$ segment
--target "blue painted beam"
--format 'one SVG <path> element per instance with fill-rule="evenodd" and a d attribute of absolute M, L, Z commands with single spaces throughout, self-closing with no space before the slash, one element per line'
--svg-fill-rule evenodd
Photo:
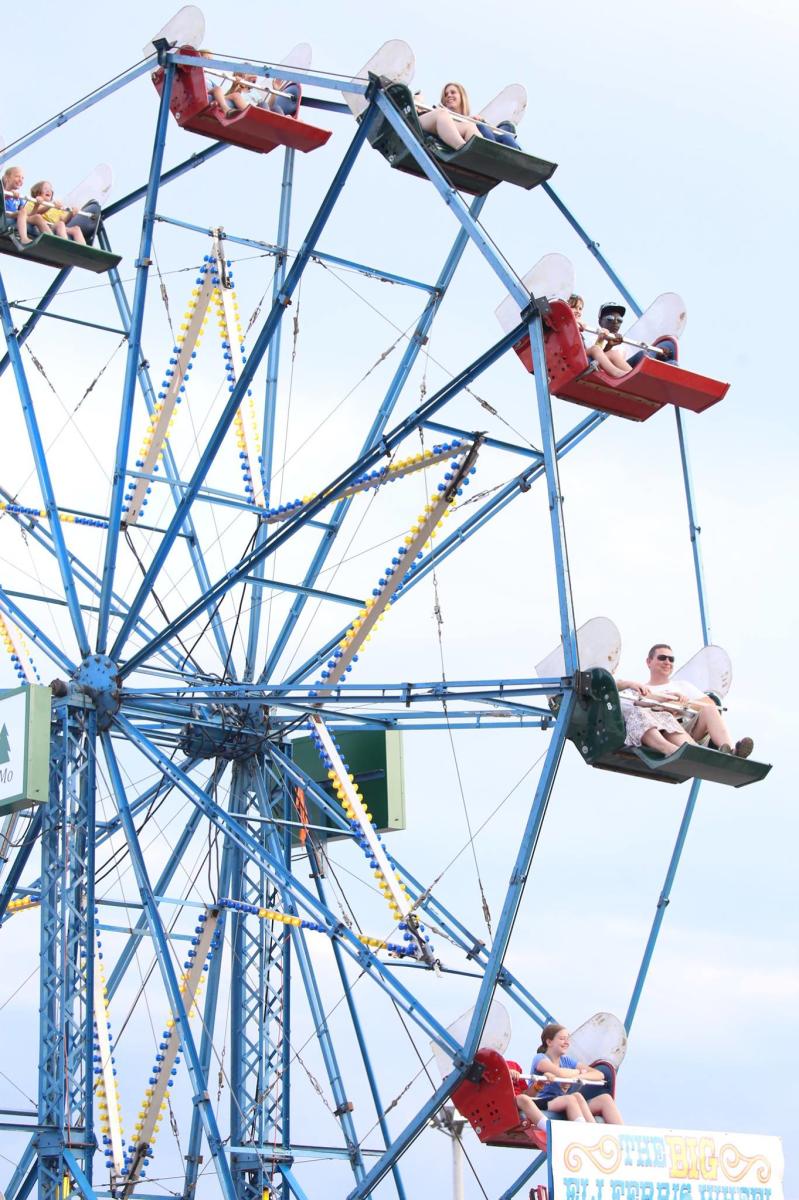
<path fill-rule="evenodd" d="M 89 109 L 129 83 L 146 74 L 151 72 L 156 64 L 154 56 L 136 65 L 94 91 L 79 101 L 65 108 L 54 117 L 42 123 L 30 133 L 18 139 L 0 151 L 0 164 L 19 156 L 26 149 L 76 116 Z"/>
<path fill-rule="evenodd" d="M 703 642 L 705 646 L 710 645 L 711 637 L 700 541 L 701 527 L 698 521 L 688 446 L 683 424 L 683 417 L 680 409 L 675 407 L 674 412 L 677 425 L 678 437 L 691 545 Z"/>
<path fill-rule="evenodd" d="M 465 1040 L 463 1051 L 468 1062 L 472 1061 L 478 1048 L 518 912 L 545 818 L 575 701 L 574 691 L 564 695 L 536 790 L 511 873 L 503 906 L 485 968 L 485 972 L 475 1004 L 468 1034 Z"/>
<path fill-rule="evenodd" d="M 516 275 L 474 218 L 473 212 L 467 206 L 456 189 L 448 182 L 435 161 L 413 132 L 398 110 L 381 89 L 375 92 L 375 102 L 385 118 L 411 155 L 424 172 L 480 253 L 522 310 L 529 304 L 529 296 Z"/>
<path fill-rule="evenodd" d="M 462 1079 L 465 1071 L 451 1073 L 406 1127 L 396 1138 L 391 1148 L 385 1152 L 359 1185 L 349 1193 L 347 1200 L 365 1200 L 373 1196 L 374 1190 L 385 1176 L 389 1172 L 419 1135 L 423 1132 L 433 1115 L 448 1098 L 451 1092 Z"/>
<path fill-rule="evenodd" d="M 446 537 L 420 561 L 413 576 L 403 588 L 403 595 L 414 587 L 442 561 L 461 546 L 467 539 L 475 534 L 506 506 L 528 492 L 532 483 L 544 477 L 544 468 L 539 464 L 532 464 L 516 478 L 499 490 L 491 497 L 457 529 Z M 294 684 L 316 671 L 340 641 L 346 631 L 344 626 L 310 658 L 286 677 L 285 683 Z M 558 442 L 558 452 L 561 456 L 573 449 L 607 418 L 607 414 L 593 413 L 575 427 Z"/>
<path fill-rule="evenodd" d="M 261 478 L 265 506 L 269 506 L 272 495 L 271 491 L 273 472 L 274 444 L 278 399 L 278 383 L 282 333 L 282 322 L 278 322 L 268 349 L 264 397 Z M 288 147 L 285 152 L 277 235 L 280 252 L 273 275 L 272 306 L 277 306 L 286 278 L 295 153 Z M 255 677 L 257 649 L 263 605 L 263 597 L 260 587 L 252 591 L 244 674 L 244 679 L 250 681 Z M 260 523 L 256 533 L 255 547 L 260 548 L 268 537 L 268 529 L 265 523 Z M 253 579 L 265 580 L 265 563 L 261 562 L 255 567 Z"/>
<path fill-rule="evenodd" d="M 0 608 L 30 639 L 51 661 L 54 665 L 59 666 L 70 675 L 74 672 L 76 665 L 33 621 L 12 599 L 11 594 L 0 588 Z M 39 597 L 42 601 L 46 603 L 45 597 Z"/>
<path fill-rule="evenodd" d="M 541 187 L 578 235 L 590 252 L 598 262 L 637 316 L 641 315 L 642 310 L 638 303 L 599 249 L 599 243 L 592 239 L 547 181 Z"/>
<path fill-rule="evenodd" d="M 692 784 L 666 874 L 662 890 L 659 896 L 653 921 L 637 977 L 632 992 L 625 1019 L 625 1028 L 629 1034 L 638 1007 L 642 991 L 657 942 L 663 920 L 670 901 L 670 897 L 682 853 L 687 837 L 702 781 L 695 780 Z"/>
<path fill-rule="evenodd" d="M 274 552 L 329 502 L 329 496 L 347 488 L 366 470 L 397 445 L 432 413 L 437 411 L 518 341 L 524 327 L 520 326 L 504 337 L 390 433 L 381 438 L 379 446 L 363 456 L 329 485 L 296 516 L 288 518 L 276 533 L 262 545 L 248 554 L 207 593 L 187 608 L 180 618 L 172 622 L 146 647 L 135 654 L 120 667 L 122 675 L 126 676 L 138 668 L 164 643 L 193 621 L 198 614 L 224 595 L 252 571 L 256 564 Z M 169 537 L 165 537 L 142 587 L 154 571 L 155 565 L 159 570 L 165 557 L 161 552 Z M 139 610 L 145 599 L 141 594 L 131 606 L 131 614 Z M 124 630 L 119 634 L 118 643 L 123 639 Z"/>
<path fill-rule="evenodd" d="M 550 519 L 550 528 L 555 564 L 560 626 L 566 676 L 573 676 L 579 666 L 576 634 L 562 497 L 559 478 L 558 455 L 553 422 L 541 314 L 535 309 L 530 313 L 529 334 L 533 363 L 533 380 L 540 424 Z"/>
<path fill-rule="evenodd" d="M 128 845 L 131 863 L 144 907 L 161 975 L 168 997 L 173 1019 L 181 1041 L 183 1055 L 190 1075 L 193 1091 L 193 1102 L 199 1108 L 210 1153 L 212 1157 L 223 1200 L 237 1200 L 229 1165 L 208 1092 L 208 1080 L 203 1071 L 188 1016 L 182 1000 L 180 988 L 154 892 L 150 883 L 141 847 L 127 800 L 121 775 L 109 734 L 101 735 L 106 762 Z"/>
<path fill-rule="evenodd" d="M 193 518 L 189 512 L 179 536 L 187 539 L 188 552 L 200 590 L 207 590 L 210 580 Z M 171 489 L 174 505 L 178 506 L 181 496 L 178 465 L 168 438 L 163 449 L 163 461 L 164 475 L 162 481 Z M 132 314 L 117 268 L 112 268 L 109 274 L 109 281 L 121 320 L 129 335 L 132 328 Z M 148 414 L 153 415 L 157 400 L 146 358 L 140 351 L 137 373 Z M 223 663 L 229 662 L 230 646 L 220 614 L 213 608 L 209 614 L 210 625 L 220 658 Z M 110 248 L 104 230 L 100 231 L 100 241 L 106 250 Z"/>
<path fill-rule="evenodd" d="M 37 476 L 49 522 L 50 533 L 73 629 L 81 657 L 89 654 L 89 641 L 76 591 L 75 580 L 61 525 L 47 458 L 11 315 L 3 279 L 0 274 L 0 321 L 5 337 L 25 422 Z"/>
<path fill-rule="evenodd" d="M 387 424 L 421 350 L 425 344 L 434 319 L 460 262 L 468 242 L 467 234 L 462 230 L 456 236 L 437 279 L 434 291 L 423 310 L 379 409 L 362 445 L 360 462 L 381 442 Z M 304 586 L 311 587 L 315 584 L 330 553 L 352 502 L 352 498 L 344 498 L 337 503 L 329 524 L 303 580 Z M 263 680 L 271 677 L 301 614 L 305 601 L 294 602 L 273 645 L 260 677 Z M 482 210 L 485 198 L 479 198 L 472 204 L 471 213 L 475 219 Z"/>
<path fill-rule="evenodd" d="M 135 265 L 137 271 L 129 334 L 125 374 L 122 391 L 117 442 L 109 508 L 109 522 L 105 548 L 96 647 L 98 654 L 105 654 L 107 648 L 112 594 L 117 562 L 117 551 L 120 533 L 134 399 L 141 356 L 141 339 L 152 249 L 153 227 L 170 111 L 169 107 L 174 79 L 174 68 L 168 64 L 165 69 L 143 216 L 138 255 Z"/>
<path fill-rule="evenodd" d="M 288 871 L 284 864 L 267 851 L 239 825 L 235 818 L 217 804 L 189 778 L 127 719 L 117 713 L 115 723 L 131 742 L 174 783 L 176 787 L 204 812 L 209 821 L 245 850 L 251 859 L 259 863 L 266 874 L 281 891 L 291 895 L 295 903 L 328 930 L 329 936 L 337 938 L 345 952 L 356 961 L 361 970 L 391 996 L 394 1002 L 424 1030 L 428 1037 L 444 1047 L 449 1054 L 457 1055 L 459 1048 L 450 1034 L 392 974 L 371 950 L 358 941 L 357 936 L 340 922 L 339 918 L 324 907 L 313 894 Z M 110 738 L 104 734 L 105 741 L 110 748 Z"/>
<path fill-rule="evenodd" d="M 235 415 L 246 395 L 247 390 L 272 338 L 274 332 L 295 290 L 338 197 L 365 141 L 370 123 L 368 118 L 361 123 L 339 167 L 288 274 L 281 295 L 271 310 L 235 385 L 217 425 L 209 436 L 197 467 L 167 532 L 162 539 L 139 589 L 130 606 L 129 616 L 120 629 L 111 651 L 111 658 L 118 659 L 129 637 L 133 624 L 155 583 L 209 468 L 222 444 Z"/>

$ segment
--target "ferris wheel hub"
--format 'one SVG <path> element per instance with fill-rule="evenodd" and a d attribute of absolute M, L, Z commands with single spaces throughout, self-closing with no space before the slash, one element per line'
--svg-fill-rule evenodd
<path fill-rule="evenodd" d="M 109 728 L 121 702 L 121 679 L 117 664 L 107 655 L 93 654 L 84 658 L 73 677 L 73 683 L 93 700 L 97 714 L 99 728 L 104 730 Z"/>

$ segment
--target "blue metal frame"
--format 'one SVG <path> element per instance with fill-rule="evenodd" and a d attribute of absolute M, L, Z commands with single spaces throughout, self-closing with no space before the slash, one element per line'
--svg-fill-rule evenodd
<path fill-rule="evenodd" d="M 42 812 L 41 847 L 40 1035 L 38 1102 L 38 1132 L 35 1136 L 40 1197 L 57 1196 L 64 1173 L 66 1150 L 73 1148 L 90 1182 L 95 1144 L 93 1129 L 92 1018 L 92 979 L 94 967 L 94 925 L 88 914 L 93 913 L 94 863 L 94 714 L 64 702 L 56 708 L 51 750 L 50 797 Z"/>
<path fill-rule="evenodd" d="M 89 641 L 76 591 L 74 578 L 58 514 L 58 508 L 42 439 L 11 315 L 4 283 L 0 273 L 0 324 L 3 330 L 22 408 L 37 474 L 50 526 L 50 532 L 76 640 L 82 657 L 89 653 Z"/>
<path fill-rule="evenodd" d="M 364 143 L 369 126 L 368 118 L 360 126 L 337 171 L 334 179 L 286 277 L 283 289 L 271 310 L 233 389 L 223 412 L 210 436 L 193 475 L 167 531 L 164 535 L 137 594 L 131 602 L 129 614 L 118 633 L 110 653 L 112 658 L 118 659 L 127 641 L 131 628 L 154 584 L 197 493 L 237 411 L 246 396 L 247 389 L 271 341 L 275 330 L 295 290 L 338 197 Z"/>
<path fill-rule="evenodd" d="M 456 237 L 437 280 L 434 290 L 421 315 L 370 429 L 366 435 L 359 458 L 360 462 L 381 442 L 387 423 L 427 337 L 435 316 L 464 253 L 467 243 L 466 231 L 461 231 Z M 352 499 L 342 499 L 336 505 L 328 527 L 303 580 L 303 587 L 313 587 L 317 581 L 351 505 Z M 284 650 L 292 629 L 299 618 L 305 603 L 305 597 L 294 602 L 281 630 L 277 636 L 261 674 L 261 679 L 270 678 Z M 472 206 L 471 215 L 475 220 L 482 209 L 484 200 L 479 198 Z"/>
<path fill-rule="evenodd" d="M 390 1172 L 403 1200 L 399 1160 L 470 1066 L 497 986 L 540 1024 L 552 1015 L 503 964 L 553 788 L 575 695 L 567 687 L 557 720 L 534 699 L 563 686 L 560 680 L 487 680 L 339 686 L 315 709 L 335 728 L 442 728 L 443 718 L 454 727 L 496 727 L 496 706 L 511 711 L 514 727 L 554 727 L 490 951 L 434 894 L 396 862 L 415 907 L 471 959 L 480 988 L 469 1032 L 462 1047 L 398 975 L 430 968 L 410 960 L 389 965 L 363 945 L 332 911 L 313 844 L 307 846 L 315 887 L 303 887 L 292 864 L 292 787 L 299 782 L 346 835 L 353 833 L 338 807 L 275 744 L 236 765 L 229 812 L 212 798 L 223 764 L 204 788 L 192 780 L 193 758 L 176 765 L 165 752 L 179 746 L 187 722 L 217 735 L 234 709 L 245 719 L 269 705 L 272 735 L 284 735 L 312 705 L 308 678 L 335 648 L 343 630 L 278 685 L 274 676 L 308 597 L 362 603 L 315 587 L 351 505 L 341 491 L 418 429 L 471 438 L 464 430 L 431 419 L 527 331 L 530 338 L 542 450 L 484 438 L 483 446 L 533 460 L 421 559 L 406 592 L 539 479 L 546 479 L 566 673 L 578 666 L 558 462 L 607 418 L 594 412 L 556 442 L 547 385 L 540 314 L 478 221 L 484 199 L 466 206 L 379 87 L 296 72 L 299 82 L 368 95 L 371 102 L 290 269 L 286 270 L 295 152 L 286 150 L 276 245 L 232 238 L 277 256 L 270 312 L 190 481 L 182 480 L 167 446 L 164 480 L 171 488 L 176 510 L 130 605 L 113 590 L 136 383 L 151 413 L 156 398 L 141 345 L 150 255 L 159 187 L 226 149 L 219 144 L 162 173 L 171 84 L 176 67 L 197 60 L 168 52 L 148 183 L 104 210 L 103 218 L 145 199 L 134 298 L 129 306 L 117 271 L 110 272 L 112 290 L 129 341 L 103 573 L 100 578 L 67 549 L 19 349 L 70 275 L 60 271 L 19 334 L 0 277 L 0 317 L 8 348 L 0 370 L 11 364 L 51 525 L 46 529 L 19 513 L 7 514 L 57 561 L 81 657 L 91 653 L 76 584 L 99 597 L 98 653 L 111 641 L 111 620 L 119 622 L 109 656 L 118 660 L 134 633 L 144 643 L 120 668 L 125 678 L 160 654 L 168 687 L 126 689 L 112 728 L 160 772 L 158 784 L 128 801 L 110 732 L 101 735 L 119 815 L 94 830 L 95 714 L 91 702 L 75 691 L 59 706 L 51 802 L 38 814 L 10 865 L 0 896 L 0 921 L 16 893 L 37 836 L 42 844 L 42 875 L 35 888 L 42 902 L 41 972 L 42 1004 L 39 1128 L 14 1173 L 8 1200 L 23 1200 L 39 1176 L 40 1194 L 52 1200 L 66 1170 L 86 1197 L 97 1195 L 92 1182 L 91 983 L 95 905 L 93 859 L 95 847 L 122 827 L 139 887 L 141 912 L 109 978 L 108 992 L 113 997 L 143 935 L 151 938 L 186 1057 L 195 1097 L 184 1188 L 193 1195 L 203 1135 L 210 1147 L 225 1200 L 258 1200 L 279 1172 L 282 1198 L 306 1196 L 292 1169 L 296 1146 L 290 1126 L 291 1046 L 275 1029 L 278 1010 L 291 1029 L 291 970 L 295 968 L 313 1018 L 342 1134 L 356 1183 L 350 1197 L 367 1197 Z M 276 531 L 260 523 L 253 550 L 220 580 L 211 581 L 192 519 L 193 503 L 240 503 L 202 485 L 257 368 L 267 355 L 263 480 L 268 505 L 283 313 L 308 263 L 317 259 L 428 292 L 428 301 L 354 463 Z M 329 937 L 385 1148 L 369 1170 L 357 1136 L 305 933 L 293 927 L 289 936 L 247 910 L 229 918 L 235 983 L 231 1014 L 233 1053 L 230 1146 L 224 1146 L 208 1095 L 222 955 L 211 961 L 201 1044 L 193 1043 L 158 909 L 202 821 L 225 838 L 219 890 L 244 904 L 301 916 Z M 461 227 L 434 286 L 315 249 L 378 112 L 392 126 Z M 469 240 L 522 309 L 523 322 L 387 434 L 388 423 Z M 395 1138 L 390 1133 L 361 1014 L 346 984 L 347 957 L 452 1058 L 453 1072 Z M 178 788 L 195 806 L 153 888 L 133 821 L 164 781 Z M 141 610 L 174 544 L 185 535 L 202 595 L 160 631 L 142 619 Z M 208 615 L 220 657 L 230 665 L 231 684 L 219 683 L 185 662 L 175 639 L 198 615 Z M 627 1028 L 635 1017 L 698 795 L 693 784 L 628 1009 Z M 301 585 L 265 579 L 266 559 L 302 529 L 323 530 Z M 251 589 L 245 670 L 238 675 L 217 605 L 239 583 Z M 703 638 L 710 641 L 696 510 L 683 421 L 676 414 Z M 297 596 L 258 675 L 262 591 L 269 586 Z M 77 664 L 47 636 L 8 592 L 0 589 L 0 607 L 65 673 L 74 674 Z M 12 154 L 152 67 L 151 59 L 10 148 Z M 637 313 L 641 309 L 592 240 L 548 184 L 542 187 Z M 276 979 L 267 1009 L 259 1003 L 266 966 Z M 282 1089 L 264 1104 L 268 1078 L 278 1076 Z M 88 1132 L 83 1143 L 68 1140 L 83 1118 Z M 536 1159 L 515 1182 L 518 1189 L 538 1167 Z M 223 69 L 247 70 L 247 64 L 219 59 Z"/>
<path fill-rule="evenodd" d="M 148 185 L 144 206 L 139 251 L 135 265 L 137 272 L 128 341 L 128 350 L 121 402 L 121 412 L 115 460 L 102 581 L 96 647 L 98 653 L 105 654 L 107 646 L 112 595 L 120 530 L 135 390 L 140 367 L 141 341 L 153 237 L 153 225 L 170 112 L 169 106 L 174 78 L 174 67 L 168 63 L 165 68 Z"/>
<path fill-rule="evenodd" d="M 268 508 L 270 502 L 275 424 L 277 415 L 277 395 L 282 326 L 281 321 L 277 325 L 268 349 L 264 407 L 261 469 L 264 503 Z M 285 282 L 292 195 L 295 152 L 287 147 L 284 159 L 277 237 L 278 255 L 273 279 L 272 306 L 276 307 Z M 262 601 L 262 589 L 253 587 L 244 675 L 244 681 L 251 681 L 255 674 L 258 637 L 260 629 Z M 267 525 L 263 523 L 258 526 L 255 545 L 259 548 L 267 538 Z M 261 562 L 255 567 L 253 579 L 264 579 L 265 563 Z"/>

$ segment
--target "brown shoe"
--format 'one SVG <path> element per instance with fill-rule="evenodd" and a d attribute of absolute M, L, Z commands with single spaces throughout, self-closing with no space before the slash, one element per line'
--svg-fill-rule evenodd
<path fill-rule="evenodd" d="M 748 758 L 751 754 L 753 750 L 753 739 L 750 737 L 746 737 L 739 740 L 736 744 L 734 752 L 735 756 L 742 758 Z"/>

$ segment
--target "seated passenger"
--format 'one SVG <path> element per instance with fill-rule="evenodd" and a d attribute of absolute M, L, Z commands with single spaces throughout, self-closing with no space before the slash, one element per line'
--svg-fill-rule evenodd
<path fill-rule="evenodd" d="M 598 1115 L 607 1123 L 624 1124 L 623 1120 L 613 1097 L 609 1094 L 599 1095 L 587 1102 L 581 1094 L 584 1081 L 604 1082 L 605 1078 L 600 1071 L 576 1060 L 566 1054 L 570 1043 L 568 1031 L 561 1025 L 553 1023 L 542 1028 L 541 1043 L 533 1060 L 532 1071 L 546 1076 L 548 1082 L 538 1094 L 539 1103 L 546 1102 L 547 1111 L 564 1113 L 567 1120 L 579 1122 L 594 1122 Z"/>
<path fill-rule="evenodd" d="M 290 116 L 296 114 L 300 92 L 299 85 L 294 81 L 278 79 L 269 80 L 270 85 L 255 102 L 257 106 L 270 111 Z"/>
<path fill-rule="evenodd" d="M 568 299 L 568 305 L 573 311 L 584 342 L 587 356 L 591 362 L 595 364 L 612 377 L 618 378 L 628 373 L 630 368 L 625 362 L 623 370 L 618 364 L 616 358 L 611 356 L 616 350 L 605 350 L 606 340 L 595 332 L 587 330 L 582 320 L 584 304 L 583 298 L 577 294 L 571 294 Z"/>
<path fill-rule="evenodd" d="M 536 1140 L 542 1149 L 546 1149 L 546 1133 L 547 1121 L 541 1111 L 530 1097 L 532 1087 L 522 1074 L 522 1069 L 520 1064 L 512 1060 L 506 1060 L 514 1090 L 516 1103 L 521 1118 L 525 1118 L 534 1125 L 538 1134 L 542 1133 L 543 1137 L 537 1137 Z"/>
<path fill-rule="evenodd" d="M 47 231 L 61 237 L 70 238 L 79 244 L 87 244 L 80 225 L 70 225 L 69 222 L 78 214 L 78 210 L 65 208 L 61 201 L 54 200 L 54 189 L 49 181 L 39 181 L 31 187 L 31 198 L 26 205 L 27 218 L 29 222 L 36 216 L 42 217 L 48 226 Z"/>
<path fill-rule="evenodd" d="M 72 210 L 74 214 L 67 221 L 67 232 L 71 237 L 70 230 L 79 229 L 83 236 L 84 244 L 91 245 L 94 240 L 101 217 L 101 206 L 98 201 L 92 199 L 84 203 L 80 211 L 76 212 Z M 75 238 L 76 243 L 81 239 Z"/>
<path fill-rule="evenodd" d="M 252 102 L 250 95 L 251 86 L 257 82 L 257 77 L 252 74 L 245 74 L 241 72 L 234 72 L 232 81 L 226 92 L 221 84 L 212 89 L 213 98 L 220 108 L 226 111 L 233 109 L 242 110 L 249 108 Z"/>
<path fill-rule="evenodd" d="M 33 241 L 29 234 L 29 226 L 43 232 L 53 232 L 41 215 L 28 213 L 26 197 L 22 193 L 24 182 L 24 173 L 19 166 L 11 166 L 2 174 L 2 182 L 4 197 L 4 211 L 9 217 L 14 217 L 16 225 L 16 238 L 20 245 L 29 245 Z"/>
<path fill-rule="evenodd" d="M 209 103 L 214 103 L 225 112 L 234 109 L 242 110 L 250 106 L 251 100 L 248 94 L 252 86 L 256 81 L 256 76 L 234 71 L 230 85 L 226 91 L 225 86 L 226 77 L 205 71 L 204 76 Z M 214 53 L 208 50 L 203 50 L 199 52 L 200 57 L 211 59 L 215 57 Z"/>
<path fill-rule="evenodd" d="M 495 129 L 483 122 L 479 116 L 471 116 L 469 98 L 462 84 L 455 82 L 448 82 L 443 88 L 440 97 L 440 103 L 451 112 L 457 114 L 456 121 L 458 117 L 465 117 L 476 126 L 477 132 L 488 140 L 494 141 L 516 149 L 520 148 L 515 137 L 515 128 L 510 121 L 503 122 Z"/>
<path fill-rule="evenodd" d="M 415 97 L 421 127 L 425 132 L 433 134 L 452 149 L 459 149 L 474 136 L 481 136 L 476 124 L 468 115 L 469 106 L 467 94 L 461 85 L 456 83 L 449 83 L 442 89 L 441 98 L 442 107 L 425 108 L 424 102 L 419 94 Z"/>
<path fill-rule="evenodd" d="M 685 743 L 695 744 L 708 737 L 713 749 L 743 758 L 752 754 L 753 742 L 749 736 L 739 739 L 732 750 L 732 738 L 722 715 L 713 699 L 700 691 L 688 681 L 672 680 L 674 657 L 669 644 L 655 644 L 650 648 L 646 661 L 650 676 L 647 684 L 621 679 L 616 680 L 621 697 L 626 729 L 625 745 L 636 747 L 641 745 L 668 755 Z M 640 697 L 663 700 L 668 703 L 690 707 L 691 712 L 680 718 L 664 710 L 639 706 L 629 701 Z"/>
<path fill-rule="evenodd" d="M 627 360 L 620 333 L 621 323 L 626 311 L 625 306 L 615 302 L 607 302 L 600 307 L 598 315 L 598 324 L 601 330 L 606 331 L 605 335 L 600 335 L 598 340 L 607 344 L 606 353 L 611 362 L 625 375 L 632 369 Z"/>

